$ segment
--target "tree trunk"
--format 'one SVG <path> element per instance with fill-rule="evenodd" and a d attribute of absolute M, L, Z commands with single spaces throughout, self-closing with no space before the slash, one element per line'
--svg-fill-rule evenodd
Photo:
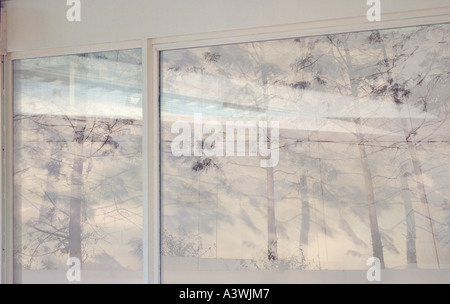
<path fill-rule="evenodd" d="M 43 201 L 49 203 L 54 207 L 49 207 L 49 205 L 45 203 L 40 204 L 39 219 L 39 223 L 45 222 L 47 220 L 52 221 L 56 206 L 55 207 L 58 196 L 58 193 L 54 186 L 57 180 L 57 177 L 54 171 L 55 162 L 51 160 L 46 165 L 47 169 L 46 184 L 43 196 L 42 197 Z M 54 150 L 52 149 L 52 155 Z"/>
<path fill-rule="evenodd" d="M 413 166 L 416 183 L 416 187 L 421 203 L 425 206 L 428 220 L 429 220 L 430 232 L 432 236 L 435 256 L 438 268 L 440 268 L 440 264 L 439 257 L 437 249 L 436 239 L 428 201 L 424 184 L 423 175 L 419 159 L 417 155 L 417 147 L 414 141 L 414 135 L 409 132 L 405 118 L 401 118 L 402 126 L 404 133 L 409 152 Z"/>
<path fill-rule="evenodd" d="M 409 187 L 407 177 L 407 173 L 402 170 L 401 171 L 402 195 L 405 207 L 407 230 L 407 236 L 406 240 L 407 244 L 407 261 L 408 267 L 417 267 L 416 244 L 416 228 L 414 211 L 409 193 Z M 408 131 L 406 119 L 401 117 L 401 122 L 407 144 L 408 150 L 410 154 L 414 169 L 417 187 L 417 191 L 420 197 L 420 201 L 428 206 L 428 204 L 421 171 L 420 164 L 416 155 L 416 147 L 411 143 L 410 138 L 411 137 Z M 386 50 L 385 44 L 381 43 L 384 61 L 387 68 L 389 67 L 389 62 Z M 390 70 L 388 70 L 387 73 L 390 79 L 393 80 Z M 400 114 L 401 110 L 400 104 L 397 104 L 397 108 Z M 430 217 L 430 223 L 432 231 L 433 231 L 432 223 Z M 394 102 L 396 102 L 395 95 L 394 97 Z M 437 251 L 436 256 L 438 261 Z M 433 235 L 433 241 L 434 239 L 434 233 Z"/>
<path fill-rule="evenodd" d="M 274 189 L 274 171 L 273 167 L 266 167 L 267 183 L 267 193 L 268 205 L 267 209 L 268 223 L 268 260 L 278 260 L 277 236 L 277 232 L 275 212 Z M 268 81 L 268 68 L 263 65 L 261 68 L 261 76 L 263 91 L 263 109 L 267 111 L 269 104 Z M 267 131 L 267 140 L 268 148 L 271 149 L 271 139 L 269 119 L 266 119 L 268 128 Z M 263 59 L 265 56 L 264 48 L 261 49 Z"/>
<path fill-rule="evenodd" d="M 413 165 L 417 192 L 420 198 L 420 201 L 426 206 L 426 210 L 429 221 L 430 226 L 430 230 L 432 235 L 434 247 L 435 255 L 438 267 L 440 268 L 440 265 L 435 236 L 434 229 L 429 208 L 429 205 L 424 184 L 422 171 L 419 160 L 417 156 L 417 147 L 414 141 L 414 134 L 410 133 L 408 129 L 407 122 L 405 118 L 401 117 L 401 123 L 408 149 L 411 159 Z M 407 242 L 411 247 L 411 257 L 408 256 L 408 265 L 411 258 L 412 263 L 417 264 L 415 238 L 415 220 L 412 222 L 408 222 L 408 217 L 411 213 L 413 217 L 414 215 L 414 211 L 411 204 L 411 212 L 407 212 L 407 216 L 406 221 L 407 221 L 408 229 L 410 224 L 414 223 L 414 245 L 407 235 Z M 386 50 L 385 44 L 381 43 L 385 63 L 387 68 L 389 67 L 389 62 Z M 393 93 L 394 102 L 397 102 L 398 97 L 396 92 Z M 389 69 L 387 73 L 392 82 L 394 80 Z M 397 108 L 400 114 L 401 112 L 401 107 L 399 103 L 397 103 Z M 408 253 L 410 255 L 409 250 L 410 247 L 408 247 Z M 415 252 L 413 257 L 412 252 Z M 403 179 L 402 181 L 402 187 L 403 185 Z"/>
<path fill-rule="evenodd" d="M 383 250 L 380 232 L 378 222 L 374 196 L 373 184 L 371 172 L 362 135 L 360 133 L 358 136 L 358 146 L 364 175 L 366 191 L 367 200 L 369 211 L 369 215 L 371 235 L 372 242 L 373 256 L 380 260 L 381 268 L 384 269 L 385 267 Z"/>
<path fill-rule="evenodd" d="M 300 187 L 302 206 L 302 218 L 301 222 L 300 243 L 300 248 L 303 252 L 304 256 L 306 254 L 308 243 L 308 238 L 310 226 L 310 209 L 308 193 L 307 179 L 307 175 L 302 175 L 300 182 Z"/>
<path fill-rule="evenodd" d="M 404 203 L 407 233 L 406 239 L 407 257 L 407 262 L 408 268 L 417 268 L 416 243 L 416 231 L 415 216 L 413 207 L 411 202 L 410 191 L 408 183 L 408 173 L 401 170 L 400 178 L 402 187 L 402 196 Z"/>
<path fill-rule="evenodd" d="M 85 123 L 78 121 L 74 131 L 74 138 L 73 142 L 74 150 L 73 167 L 71 177 L 71 187 L 69 229 L 69 253 L 70 257 L 75 257 L 79 259 L 82 264 L 82 251 L 81 244 L 82 240 L 81 237 L 82 233 L 81 222 L 81 213 L 83 201 L 82 193 L 83 181 L 83 159 L 82 155 L 83 149 L 85 127 Z"/>
<path fill-rule="evenodd" d="M 267 187 L 268 209 L 268 260 L 278 260 L 277 243 L 277 235 L 275 214 L 274 193 L 274 184 L 273 167 L 266 167 L 267 179 Z"/>
<path fill-rule="evenodd" d="M 358 82 L 354 73 L 353 69 L 351 56 L 347 46 L 344 47 L 348 74 L 350 82 L 352 97 L 353 95 L 355 101 L 356 117 L 354 120 L 357 130 L 356 137 L 364 176 L 368 209 L 372 242 L 373 256 L 380 260 L 381 268 L 384 269 L 385 267 L 384 257 L 382 244 L 377 217 L 377 212 L 375 202 L 372 176 L 367 156 L 365 145 L 365 141 L 362 130 L 360 111 L 358 97 Z"/>

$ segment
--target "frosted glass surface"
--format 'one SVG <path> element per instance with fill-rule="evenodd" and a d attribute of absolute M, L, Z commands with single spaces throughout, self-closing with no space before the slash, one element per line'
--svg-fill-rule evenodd
<path fill-rule="evenodd" d="M 308 282 L 351 281 L 366 282 L 367 259 L 377 257 L 383 270 L 391 274 L 391 282 L 438 281 L 450 282 L 450 124 L 449 117 L 450 87 L 450 25 L 440 25 L 406 28 L 163 51 L 161 55 L 161 214 L 162 282 Z M 274 161 L 270 167 L 262 165 L 270 156 Z M 243 137 L 232 127 L 242 126 Z M 274 123 L 274 128 L 263 128 Z"/>
<path fill-rule="evenodd" d="M 73 263 L 67 264 L 69 257 L 80 259 L 81 283 L 103 283 L 142 282 L 142 79 L 142 57 L 140 49 L 126 50 L 21 60 L 13 61 L 14 75 L 14 281 L 18 283 L 68 283 L 73 273 Z"/>

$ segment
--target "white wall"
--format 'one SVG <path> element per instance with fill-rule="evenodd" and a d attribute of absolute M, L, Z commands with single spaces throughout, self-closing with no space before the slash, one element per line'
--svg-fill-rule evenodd
<path fill-rule="evenodd" d="M 9 0 L 7 4 L 7 39 L 9 52 L 22 51 L 121 41 L 200 33 L 298 23 L 321 20 L 355 17 L 365 18 L 368 7 L 365 0 L 211 0 L 81 0 L 81 22 L 68 22 L 66 18 L 67 5 L 65 0 Z M 400 12 L 417 11 L 424 16 L 436 13 L 436 8 L 450 7 L 450 0 L 381 0 L 382 16 Z"/>

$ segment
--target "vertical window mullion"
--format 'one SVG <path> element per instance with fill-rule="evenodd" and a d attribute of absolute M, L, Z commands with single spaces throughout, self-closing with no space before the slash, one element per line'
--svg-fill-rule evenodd
<path fill-rule="evenodd" d="M 13 134 L 12 123 L 12 61 L 10 56 L 6 56 L 3 64 L 2 85 L 2 91 L 4 90 L 5 94 L 2 94 L 2 176 L 2 205 L 1 211 L 2 229 L 1 233 L 2 255 L 2 267 L 1 272 L 2 283 L 10 284 L 13 280 L 13 261 L 12 257 L 13 251 L 13 228 L 12 213 L 13 205 L 12 203 L 13 189 L 12 175 L 13 171 L 12 132 Z"/>
<path fill-rule="evenodd" d="M 160 283 L 160 228 L 159 224 L 160 212 L 160 197 L 159 180 L 160 178 L 159 147 L 159 76 L 158 51 L 154 47 L 151 39 L 146 40 L 143 53 L 144 83 L 143 92 L 143 112 L 144 129 L 143 144 L 144 142 L 143 157 L 144 162 L 143 169 L 144 229 L 143 233 L 144 265 L 144 283 Z"/>

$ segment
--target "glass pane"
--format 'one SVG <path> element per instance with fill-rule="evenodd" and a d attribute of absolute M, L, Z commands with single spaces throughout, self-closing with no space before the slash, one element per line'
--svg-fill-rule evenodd
<path fill-rule="evenodd" d="M 449 116 L 450 25 L 427 26 L 186 49 L 163 51 L 161 60 L 162 260 L 162 282 L 366 282 L 369 267 L 382 269 L 384 282 L 434 281 L 450 283 L 450 125 Z"/>
<path fill-rule="evenodd" d="M 20 60 L 13 61 L 14 86 L 14 281 L 20 283 L 62 283 L 66 282 L 99 283 L 142 282 L 142 276 L 142 60 L 141 49 L 122 50 L 65 56 Z"/>

